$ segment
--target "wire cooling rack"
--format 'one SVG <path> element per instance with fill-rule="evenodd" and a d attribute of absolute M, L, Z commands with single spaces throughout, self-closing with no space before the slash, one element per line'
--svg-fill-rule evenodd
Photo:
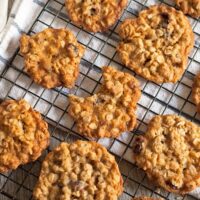
<path fill-rule="evenodd" d="M 184 75 L 177 84 L 165 84 L 159 85 L 145 80 L 134 73 L 122 65 L 118 59 L 115 49 L 119 39 L 116 30 L 121 21 L 128 17 L 133 17 L 137 16 L 139 11 L 151 5 L 163 3 L 174 7 L 173 1 L 143 0 L 129 0 L 128 6 L 119 20 L 107 33 L 93 34 L 81 29 L 72 23 L 67 17 L 64 5 L 64 0 L 50 0 L 45 4 L 41 4 L 43 8 L 38 17 L 34 22 L 29 33 L 33 34 L 49 27 L 59 28 L 66 27 L 73 31 L 80 43 L 86 46 L 86 51 L 80 67 L 81 72 L 75 88 L 70 90 L 61 87 L 50 90 L 47 90 L 35 84 L 23 71 L 23 60 L 18 50 L 15 54 L 4 70 L 0 71 L 0 88 L 2 92 L 0 98 L 5 99 L 9 98 L 14 99 L 25 98 L 36 109 L 42 113 L 45 119 L 49 122 L 51 137 L 51 142 L 50 146 L 44 153 L 41 158 L 35 162 L 24 166 L 20 166 L 17 170 L 4 174 L 0 174 L 0 200 L 14 199 L 23 200 L 32 199 L 32 191 L 37 180 L 39 174 L 41 163 L 47 153 L 62 141 L 72 141 L 78 139 L 87 139 L 80 136 L 77 132 L 74 122 L 67 113 L 68 107 L 68 94 L 71 93 L 82 96 L 88 96 L 93 94 L 99 87 L 101 80 L 101 66 L 110 65 L 118 68 L 123 71 L 128 71 L 140 80 L 142 91 L 142 97 L 139 102 L 137 111 L 138 121 L 138 125 L 137 129 L 131 132 L 122 134 L 118 139 L 101 139 L 97 141 L 104 145 L 115 156 L 120 168 L 124 181 L 124 191 L 121 200 L 128 200 L 135 196 L 146 195 L 156 197 L 160 197 L 171 200 L 175 199 L 186 200 L 199 199 L 188 195 L 182 197 L 167 192 L 154 186 L 147 179 L 144 173 L 133 164 L 131 147 L 134 136 L 145 132 L 148 121 L 155 115 L 160 114 L 175 113 L 180 114 L 196 123 L 200 123 L 200 116 L 196 113 L 196 109 L 191 99 L 191 91 L 192 81 L 195 75 L 200 69 L 200 21 L 192 18 L 189 18 L 194 31 L 196 40 L 194 48 L 189 58 L 188 67 Z"/>

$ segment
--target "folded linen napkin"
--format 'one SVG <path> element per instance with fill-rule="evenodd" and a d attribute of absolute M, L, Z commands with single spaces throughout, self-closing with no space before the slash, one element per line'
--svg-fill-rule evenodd
<path fill-rule="evenodd" d="M 19 43 L 18 43 L 20 36 L 23 32 L 27 32 L 30 28 L 34 20 L 36 19 L 42 8 L 42 6 L 44 6 L 47 1 L 48 0 L 15 0 L 6 25 L 4 29 L 0 34 L 0 56 L 2 60 L 7 61 L 12 57 L 17 48 Z"/>

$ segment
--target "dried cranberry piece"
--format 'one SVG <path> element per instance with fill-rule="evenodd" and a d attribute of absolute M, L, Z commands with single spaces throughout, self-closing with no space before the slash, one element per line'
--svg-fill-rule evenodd
<path fill-rule="evenodd" d="M 74 57 L 78 57 L 79 53 L 79 50 L 78 49 L 74 44 L 70 43 L 67 45 L 67 49 L 70 55 Z"/>
<path fill-rule="evenodd" d="M 167 27 L 169 23 L 169 14 L 167 13 L 161 13 L 161 19 L 162 17 L 161 24 L 162 29 L 163 28 L 167 28 Z"/>
<path fill-rule="evenodd" d="M 83 190 L 86 185 L 86 183 L 82 181 L 76 180 L 78 181 L 71 181 L 70 184 L 72 188 L 74 191 L 78 191 Z"/>
<path fill-rule="evenodd" d="M 166 184 L 171 188 L 175 190 L 179 189 L 178 188 L 178 187 L 172 184 L 171 181 L 167 180 L 169 181 L 166 181 Z"/>
<path fill-rule="evenodd" d="M 137 137 L 136 137 L 134 141 L 133 150 L 134 153 L 139 154 L 140 154 L 143 149 L 144 138 L 141 136 Z"/>

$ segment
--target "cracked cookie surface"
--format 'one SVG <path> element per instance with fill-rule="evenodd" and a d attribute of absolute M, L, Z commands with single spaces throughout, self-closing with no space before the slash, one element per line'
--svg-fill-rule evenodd
<path fill-rule="evenodd" d="M 114 157 L 102 146 L 96 142 L 84 141 L 78 141 L 70 144 L 66 143 L 62 143 L 50 153 L 46 157 L 42 165 L 39 180 L 34 190 L 33 195 L 36 200 L 42 200 L 46 199 L 57 200 L 65 199 L 76 200 L 78 199 L 83 200 L 117 200 L 123 189 L 123 183 L 121 175 L 117 164 Z"/>
<path fill-rule="evenodd" d="M 176 3 L 185 14 L 188 14 L 194 17 L 200 17 L 200 0 L 175 0 Z"/>
<path fill-rule="evenodd" d="M 192 88 L 192 94 L 193 100 L 197 107 L 197 110 L 200 114 L 200 73 L 197 75 L 196 75 Z"/>
<path fill-rule="evenodd" d="M 181 11 L 176 11 L 174 8 L 162 5 L 153 6 L 141 12 L 140 13 L 138 18 L 132 19 L 126 19 L 120 26 L 118 31 L 122 41 L 118 44 L 117 50 L 122 63 L 146 79 L 158 83 L 172 82 L 174 83 L 179 80 L 186 68 L 187 64 L 188 56 L 194 44 L 194 35 L 188 19 Z"/>
<path fill-rule="evenodd" d="M 0 119 L 0 173 L 6 172 L 13 169 L 16 169 L 19 165 L 34 161 L 39 157 L 44 149 L 48 146 L 49 142 L 49 135 L 47 123 L 43 120 L 41 116 L 37 111 L 33 110 L 29 104 L 24 100 L 17 100 L 19 101 L 11 100 L 4 100 L 0 105 L 0 114 L 1 112 Z"/>
<path fill-rule="evenodd" d="M 141 168 L 146 172 L 149 179 L 159 186 L 163 187 L 167 191 L 176 193 L 181 194 L 185 194 L 191 191 L 200 185 L 200 127 L 193 123 L 187 120 L 182 117 L 175 115 L 166 115 L 160 116 L 158 115 L 151 120 L 148 126 L 148 129 L 144 136 L 139 136 L 134 139 L 133 146 L 134 159 L 137 165 Z"/>
<path fill-rule="evenodd" d="M 85 29 L 91 32 L 101 32 L 106 30 L 116 22 L 120 16 L 127 4 L 127 0 L 66 0 L 66 8 L 69 16 L 72 21 L 78 25 L 82 26 Z"/>
<path fill-rule="evenodd" d="M 84 53 L 84 47 L 78 43 L 74 35 L 69 30 L 65 29 L 58 29 L 48 28 L 43 31 L 32 36 L 22 35 L 20 42 L 20 53 L 24 56 L 25 64 L 25 69 L 28 74 L 36 83 L 41 85 L 46 88 L 52 88 L 62 86 L 70 88 L 73 87 L 78 76 L 79 72 L 79 66 L 80 60 Z"/>
<path fill-rule="evenodd" d="M 121 72 L 111 67 L 103 67 L 103 82 L 99 91 L 99 92 L 89 97 L 83 98 L 72 95 L 71 94 L 70 98 L 69 114 L 75 119 L 79 133 L 85 136 L 95 138 L 110 137 L 114 138 L 119 136 L 122 132 L 131 130 L 135 127 L 136 123 L 136 117 L 135 112 L 137 103 L 141 95 L 141 93 L 137 79 L 131 75 L 127 73 Z"/>

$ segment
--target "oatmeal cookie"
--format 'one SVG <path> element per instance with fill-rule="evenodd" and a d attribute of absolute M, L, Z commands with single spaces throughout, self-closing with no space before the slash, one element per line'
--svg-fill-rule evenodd
<path fill-rule="evenodd" d="M 125 20 L 119 28 L 118 32 L 122 40 L 118 45 L 117 50 L 121 59 L 122 63 L 140 75 L 149 80 L 159 83 L 172 82 L 174 83 L 178 81 L 186 68 L 187 64 L 188 56 L 194 44 L 194 35 L 188 19 L 181 11 L 176 11 L 174 8 L 162 5 L 156 5 L 158 6 L 153 6 L 148 9 L 141 12 L 138 18 Z"/>
<path fill-rule="evenodd" d="M 185 14 L 188 14 L 192 16 L 193 17 L 200 17 L 200 0 L 175 0 L 176 3 Z"/>
<path fill-rule="evenodd" d="M 49 142 L 49 135 L 47 123 L 43 121 L 41 115 L 37 111 L 33 110 L 29 104 L 24 100 L 4 100 L 0 105 L 0 166 L 0 173 L 6 172 L 13 169 L 16 169 L 19 165 L 28 163 L 36 160 L 41 154 L 44 149 L 48 146 Z"/>
<path fill-rule="evenodd" d="M 96 142 L 82 141 L 80 140 L 70 144 L 66 143 L 61 143 L 58 147 L 48 154 L 44 161 L 42 165 L 40 176 L 35 188 L 33 194 L 36 200 L 43 200 L 47 199 L 56 200 L 64 199 L 77 200 L 79 199 L 84 200 L 117 200 L 118 196 L 122 193 L 123 187 L 123 181 L 117 164 L 114 157 L 102 146 Z"/>
<path fill-rule="evenodd" d="M 200 185 L 200 127 L 193 123 L 187 120 L 182 117 L 175 115 L 164 115 L 162 116 L 157 116 L 152 119 L 149 124 L 148 129 L 144 136 L 139 136 L 134 139 L 133 145 L 134 159 L 137 165 L 145 171 L 150 180 L 156 183 L 156 185 L 163 187 L 166 191 L 182 194 L 188 193 Z"/>
<path fill-rule="evenodd" d="M 122 13 L 127 4 L 127 0 L 75 0 L 66 0 L 66 8 L 69 16 L 72 21 L 76 24 L 81 26 L 88 31 L 95 32 L 102 32 L 106 30 L 115 23 Z"/>
<path fill-rule="evenodd" d="M 41 85 L 46 88 L 52 88 L 60 86 L 68 87 L 69 88 L 73 87 L 78 76 L 79 72 L 79 66 L 80 60 L 84 53 L 84 47 L 78 43 L 75 37 L 69 30 L 65 29 L 58 29 L 48 28 L 43 31 L 32 36 L 23 35 L 20 40 L 20 53 L 24 56 L 25 62 L 25 68 L 26 72 L 31 76 L 36 83 Z"/>
<path fill-rule="evenodd" d="M 103 83 L 99 92 L 89 97 L 83 98 L 72 95 L 70 97 L 70 102 L 69 113 L 75 120 L 77 124 L 78 131 L 83 135 L 89 137 L 97 138 L 106 137 L 110 137 L 114 138 L 119 136 L 122 132 L 131 130 L 135 127 L 136 123 L 136 117 L 135 112 L 137 103 L 141 95 L 138 81 L 131 75 L 127 73 L 121 72 L 111 67 L 103 67 Z"/>
<path fill-rule="evenodd" d="M 192 88 L 192 95 L 194 103 L 197 105 L 197 110 L 200 114 L 200 72 L 195 78 Z"/>

